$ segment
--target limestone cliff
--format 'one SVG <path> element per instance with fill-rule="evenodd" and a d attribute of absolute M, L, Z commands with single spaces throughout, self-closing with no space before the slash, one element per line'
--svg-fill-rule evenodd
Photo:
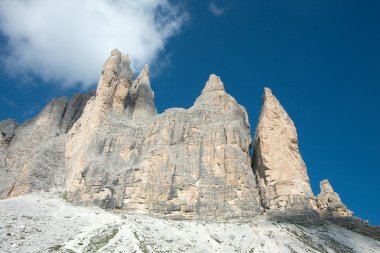
<path fill-rule="evenodd" d="M 211 75 L 201 95 L 190 109 L 171 109 L 151 119 L 141 132 L 143 142 L 135 144 L 140 147 L 137 153 L 130 149 L 129 153 L 133 158 L 132 163 L 126 173 L 127 181 L 123 208 L 130 210 L 137 210 L 145 212 L 150 212 L 185 218 L 222 218 L 251 216 L 258 213 L 260 209 L 259 200 L 254 176 L 250 166 L 249 148 L 251 140 L 250 129 L 246 112 L 233 98 L 226 93 L 218 76 Z"/>
<path fill-rule="evenodd" d="M 123 78 L 122 73 L 128 73 L 130 66 L 121 64 L 122 55 L 117 55 L 120 59 L 114 60 L 114 51 L 104 68 L 110 68 L 110 61 L 118 71 L 111 72 L 112 78 L 108 77 L 105 69 L 99 82 L 96 98 L 87 105 L 81 118 L 72 128 L 66 147 L 66 156 L 69 173 L 66 183 L 68 192 L 67 197 L 77 203 L 87 204 L 94 203 L 103 207 L 124 209 L 128 211 L 157 214 L 191 219 L 207 217 L 221 218 L 251 216 L 258 213 L 260 208 L 255 178 L 250 166 L 249 148 L 251 141 L 247 112 L 224 90 L 223 84 L 217 76 L 211 75 L 201 95 L 190 109 L 170 109 L 158 115 L 154 103 L 154 96 L 149 83 L 149 71 L 146 65 L 134 83 L 131 79 L 113 86 L 106 86 L 103 80 L 119 80 Z M 105 110 L 100 110 L 98 100 L 112 101 L 113 92 L 107 92 L 104 86 L 125 91 L 119 96 L 120 102 L 116 110 L 110 108 L 107 113 L 100 114 Z M 95 123 L 93 118 L 102 118 Z"/>
<path fill-rule="evenodd" d="M 157 110 L 155 106 L 154 99 L 154 93 L 150 87 L 149 72 L 149 66 L 145 65 L 141 71 L 139 75 L 132 85 L 131 90 L 128 95 L 129 95 L 127 102 L 126 108 L 128 116 L 134 120 L 139 120 L 148 119 L 157 114 Z"/>
<path fill-rule="evenodd" d="M 0 121 L 0 198 L 14 197 L 33 191 L 61 191 L 65 188 L 67 199 L 77 204 L 85 205 L 94 204 L 104 208 L 116 208 L 135 213 L 146 213 L 175 218 L 221 220 L 232 218 L 247 219 L 264 213 L 275 214 L 300 214 L 318 213 L 323 217 L 351 217 L 352 213 L 344 205 L 326 180 L 321 183 L 321 194 L 315 199 L 311 189 L 305 164 L 299 150 L 296 128 L 289 116 L 269 89 L 265 89 L 260 117 L 252 146 L 251 130 L 246 110 L 227 93 L 222 82 L 218 76 L 211 74 L 203 90 L 192 106 L 188 109 L 172 108 L 158 115 L 154 100 L 154 93 L 150 86 L 149 67 L 145 66 L 135 80 L 128 56 L 115 49 L 105 63 L 95 93 L 77 94 L 70 100 L 63 98 L 54 99 L 33 119 L 21 125 L 12 120 Z"/>
<path fill-rule="evenodd" d="M 4 151 L 6 149 L 13 138 L 14 136 L 14 134 L 18 126 L 16 122 L 14 120 L 10 119 L 8 119 L 0 122 L 0 150 Z"/>
<path fill-rule="evenodd" d="M 47 191 L 52 189 L 63 190 L 64 182 L 66 175 L 66 170 L 64 160 L 64 148 L 66 141 L 66 134 L 76 120 L 80 117 L 85 104 L 92 94 L 77 94 L 69 101 L 65 98 L 55 99 L 50 103 L 34 118 L 19 126 L 13 121 L 4 121 L 0 122 L 0 129 L 2 136 L 2 151 L 0 151 L 0 198 L 16 196 L 35 190 L 43 190 Z"/>

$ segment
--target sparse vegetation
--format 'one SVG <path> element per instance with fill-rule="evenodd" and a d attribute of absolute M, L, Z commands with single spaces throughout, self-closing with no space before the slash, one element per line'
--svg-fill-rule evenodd
<path fill-rule="evenodd" d="M 134 235 L 137 240 L 138 240 L 140 249 L 143 253 L 149 253 L 146 245 L 144 241 L 142 239 L 141 241 L 136 231 L 134 231 Z"/>
<path fill-rule="evenodd" d="M 61 196 L 65 201 L 70 202 L 70 201 L 66 192 L 64 192 Z"/>
<path fill-rule="evenodd" d="M 55 252 L 60 250 L 62 247 L 62 245 L 54 245 L 50 247 L 49 246 L 48 251 L 50 253 L 51 252 Z"/>
<path fill-rule="evenodd" d="M 102 233 L 92 237 L 90 240 L 89 244 L 84 248 L 83 252 L 91 253 L 94 252 L 98 251 L 101 248 L 108 244 L 108 243 L 111 239 L 115 237 L 119 230 L 117 229 L 119 228 L 114 228 L 111 230 L 107 230 Z"/>
<path fill-rule="evenodd" d="M 286 230 L 293 235 L 300 241 L 309 247 L 322 253 L 328 253 L 327 249 L 322 245 L 314 241 L 312 237 L 306 234 L 302 231 L 296 231 L 289 229 Z"/>
<path fill-rule="evenodd" d="M 325 235 L 321 238 L 326 242 L 326 245 L 334 250 L 334 252 L 339 253 L 355 253 L 355 251 L 351 248 L 337 241 L 331 237 L 327 235 Z"/>

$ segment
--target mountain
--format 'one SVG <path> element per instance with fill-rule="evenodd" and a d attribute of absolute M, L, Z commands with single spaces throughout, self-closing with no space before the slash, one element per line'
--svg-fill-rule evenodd
<path fill-rule="evenodd" d="M 134 81 L 129 57 L 114 49 L 105 63 L 96 91 L 77 95 L 70 100 L 63 98 L 55 99 L 34 118 L 20 125 L 13 120 L 0 121 L 0 195 L 1 227 L 5 232 L 1 238 L 3 252 L 39 251 L 81 252 L 195 252 L 380 252 L 380 228 L 368 225 L 347 208 L 327 180 L 321 181 L 321 192 L 317 197 L 312 192 L 306 167 L 299 151 L 297 133 L 293 122 L 269 88 L 265 88 L 261 113 L 253 140 L 247 112 L 225 89 L 219 77 L 212 74 L 193 106 L 187 109 L 172 108 L 158 115 L 154 101 L 154 93 L 150 87 L 149 66 L 145 66 Z M 24 238 L 18 238 L 16 227 L 26 226 L 39 231 L 26 233 Z M 80 212 L 95 212 L 94 219 L 106 219 L 97 225 Z M 54 221 L 56 229 L 52 235 L 44 225 L 48 221 Z M 170 235 L 167 240 L 159 236 L 169 230 L 178 235 Z M 46 237 L 46 242 L 38 242 L 37 235 Z M 65 210 L 71 214 L 67 214 L 69 223 L 65 225 Z M 26 214 L 33 221 L 23 221 Z M 199 245 L 195 242 L 209 238 Z M 108 211 L 99 211 L 95 205 Z M 209 237 L 201 238 L 205 231 Z M 42 209 L 48 212 L 41 216 Z"/>

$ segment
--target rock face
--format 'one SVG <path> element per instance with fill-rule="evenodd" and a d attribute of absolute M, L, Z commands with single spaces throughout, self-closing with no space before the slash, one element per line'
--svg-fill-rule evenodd
<path fill-rule="evenodd" d="M 347 209 L 347 208 L 342 202 L 339 196 L 333 189 L 328 180 L 324 180 L 320 182 L 320 189 L 321 191 L 319 195 L 317 196 L 316 201 L 319 210 L 324 217 L 331 218 L 352 217 L 353 213 L 353 212 Z"/>
<path fill-rule="evenodd" d="M 0 122 L 0 149 L 2 150 L 6 149 L 13 138 L 14 136 L 14 134 L 18 125 L 17 124 L 14 120 L 10 119 L 8 119 Z"/>
<path fill-rule="evenodd" d="M 123 73 L 129 73 L 129 66 L 122 64 L 123 56 L 119 53 L 116 61 L 114 51 L 105 65 L 106 69 L 110 67 L 118 70 L 111 73 L 114 77 L 104 77 L 105 69 L 99 83 L 96 97 L 87 105 L 81 118 L 70 131 L 66 151 L 67 164 L 69 171 L 67 182 L 67 197 L 75 202 L 84 204 L 93 203 L 103 207 L 120 208 L 133 212 L 152 213 L 189 219 L 210 217 L 217 218 L 240 217 L 250 217 L 260 211 L 259 199 L 254 175 L 250 166 L 249 148 L 251 143 L 250 128 L 246 111 L 225 91 L 222 83 L 217 76 L 211 75 L 201 95 L 190 109 L 170 109 L 158 116 L 154 103 L 154 96 L 149 84 L 149 72 L 146 65 L 134 83 L 130 78 L 132 73 L 127 75 L 126 81 L 111 85 L 105 84 L 104 80 L 124 80 Z M 119 98 L 121 107 L 101 107 L 106 109 L 100 110 L 98 100 L 113 101 L 102 94 L 114 96 L 112 92 L 106 92 L 104 87 L 125 91 Z M 97 123 L 92 119 L 101 118 Z"/>
<path fill-rule="evenodd" d="M 91 99 L 86 106 L 82 116 L 69 132 L 69 137 L 67 142 L 65 155 L 68 172 L 66 183 L 67 197 L 77 203 L 94 203 L 100 206 L 113 208 L 121 206 L 124 193 L 124 174 L 126 166 L 131 162 L 122 158 L 124 151 L 120 145 L 127 139 L 132 142 L 138 135 L 135 131 L 135 125 L 128 126 L 127 121 L 131 122 L 133 110 L 133 98 L 131 93 L 132 79 L 133 73 L 130 67 L 130 60 L 127 55 L 123 55 L 117 50 L 113 50 L 110 57 L 104 64 L 102 74 L 96 92 L 96 96 Z"/>
<path fill-rule="evenodd" d="M 261 213 L 283 214 L 318 212 L 324 217 L 352 217 L 352 212 L 347 209 L 326 180 L 321 182 L 321 194 L 315 199 L 310 186 L 306 168 L 299 151 L 296 129 L 291 119 L 269 89 L 265 89 L 261 113 L 254 140 L 253 153 L 251 158 L 252 143 L 247 112 L 225 90 L 220 78 L 212 74 L 192 107 L 188 109 L 176 108 L 157 114 L 149 78 L 149 66 L 145 66 L 135 81 L 128 56 L 115 49 L 104 64 L 96 92 L 75 95 L 70 101 L 65 98 L 55 99 L 43 109 L 41 113 L 31 120 L 19 126 L 12 120 L 0 121 L 0 198 L 12 197 L 33 191 L 63 191 L 64 186 L 67 199 L 81 205 L 94 204 L 104 208 L 118 208 L 128 212 L 143 213 L 182 219 L 249 219 Z"/>
<path fill-rule="evenodd" d="M 2 192 L 10 182 L 13 179 L 11 175 L 9 175 L 9 169 L 7 169 L 6 164 L 5 158 L 6 150 L 13 138 L 15 134 L 15 132 L 18 126 L 15 120 L 8 119 L 10 120 L 5 120 L 0 122 L 0 197 L 2 197 Z"/>
<path fill-rule="evenodd" d="M 87 101 L 92 94 L 77 94 L 69 101 L 65 98 L 55 99 L 42 110 L 41 113 L 31 120 L 17 127 L 16 122 L 7 120 L 0 123 L 0 130 L 2 134 L 2 144 L 3 148 L 2 155 L 0 159 L 0 197 L 3 198 L 17 196 L 35 190 L 50 190 L 53 188 L 63 190 L 64 182 L 66 176 L 66 172 L 64 160 L 64 148 L 66 140 L 66 133 L 80 116 Z"/>
<path fill-rule="evenodd" d="M 135 161 L 127 172 L 127 181 L 124 199 L 124 208 L 128 210 L 139 210 L 185 218 L 213 218 L 248 217 L 258 213 L 260 209 L 257 189 L 254 176 L 250 166 L 249 148 L 251 140 L 250 129 L 246 112 L 235 100 L 224 91 L 223 84 L 217 76 L 211 75 L 202 93 L 193 106 L 187 110 L 183 109 L 172 109 L 151 119 L 142 133 L 141 151 L 134 157 Z"/>
<path fill-rule="evenodd" d="M 284 211 L 287 209 L 309 209 L 314 208 L 314 196 L 311 189 L 305 165 L 298 148 L 298 142 L 296 129 L 293 122 L 279 102 L 272 94 L 271 89 L 265 88 L 264 92 L 262 108 L 254 140 L 254 151 L 252 163 L 252 167 L 256 174 L 262 204 L 266 210 L 277 211 Z"/>
<path fill-rule="evenodd" d="M 154 93 L 150 87 L 149 72 L 149 66 L 145 65 L 137 78 L 133 83 L 130 91 L 127 98 L 127 105 L 126 103 L 127 115 L 134 120 L 138 120 L 149 119 L 153 116 L 157 114 L 157 110 L 155 106 L 154 99 Z"/>

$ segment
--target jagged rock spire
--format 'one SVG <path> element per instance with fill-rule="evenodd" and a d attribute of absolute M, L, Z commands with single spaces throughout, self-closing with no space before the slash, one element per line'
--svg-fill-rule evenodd
<path fill-rule="evenodd" d="M 195 100 L 194 106 L 201 109 L 201 108 L 217 110 L 224 108 L 229 105 L 232 106 L 232 104 L 237 104 L 234 98 L 225 92 L 224 85 L 219 77 L 214 74 L 211 74 L 202 91 L 201 95 Z"/>
<path fill-rule="evenodd" d="M 146 85 L 150 87 L 150 83 L 149 74 L 150 74 L 149 65 L 147 64 L 145 64 L 135 81 L 137 84 L 141 84 Z"/>
<path fill-rule="evenodd" d="M 326 194 L 335 193 L 331 185 L 327 179 L 320 181 L 320 188 L 321 194 Z"/>
<path fill-rule="evenodd" d="M 157 111 L 154 102 L 154 93 L 150 87 L 149 72 L 149 66 L 145 65 L 136 80 L 133 82 L 133 72 L 130 67 L 131 62 L 128 55 L 123 55 L 119 50 L 114 49 L 104 65 L 100 79 L 97 87 L 95 101 L 88 106 L 88 110 L 93 107 L 92 117 L 98 119 L 98 122 L 101 121 L 106 112 L 111 111 L 126 115 L 130 118 L 137 120 L 151 117 L 157 114 Z"/>
<path fill-rule="evenodd" d="M 131 98 L 130 108 L 126 108 L 131 112 L 132 119 L 137 120 L 151 117 L 157 114 L 157 110 L 155 106 L 154 99 L 154 93 L 150 86 L 149 71 L 149 66 L 146 64 L 141 71 L 139 75 L 132 85 L 130 93 L 130 100 Z"/>
<path fill-rule="evenodd" d="M 254 139 L 253 169 L 256 174 L 263 205 L 265 209 L 276 210 L 284 210 L 288 208 L 310 208 L 314 197 L 310 185 L 305 164 L 299 152 L 297 134 L 296 129 L 293 122 L 279 102 L 273 95 L 269 88 L 264 89 L 263 103 L 259 120 Z"/>
<path fill-rule="evenodd" d="M 202 94 L 207 93 L 205 92 L 218 91 L 224 91 L 224 86 L 219 76 L 215 75 L 216 74 L 211 74 L 209 77 L 208 81 L 207 81 L 205 86 L 202 92 Z"/>
<path fill-rule="evenodd" d="M 331 217 L 335 218 L 344 217 L 351 217 L 354 213 L 348 209 L 342 202 L 338 194 L 335 192 L 327 179 L 326 179 L 320 182 L 320 189 L 321 191 L 316 200 L 318 208 L 322 215 L 326 217 Z"/>
<path fill-rule="evenodd" d="M 101 77 L 99 81 L 96 93 L 96 104 L 95 108 L 100 109 L 100 111 L 106 111 L 110 109 L 119 112 L 123 112 L 124 110 L 126 97 L 127 97 L 129 89 L 132 84 L 133 71 L 131 70 L 130 65 L 131 62 L 128 55 L 124 55 L 118 50 L 114 48 L 110 56 L 104 64 Z"/>

